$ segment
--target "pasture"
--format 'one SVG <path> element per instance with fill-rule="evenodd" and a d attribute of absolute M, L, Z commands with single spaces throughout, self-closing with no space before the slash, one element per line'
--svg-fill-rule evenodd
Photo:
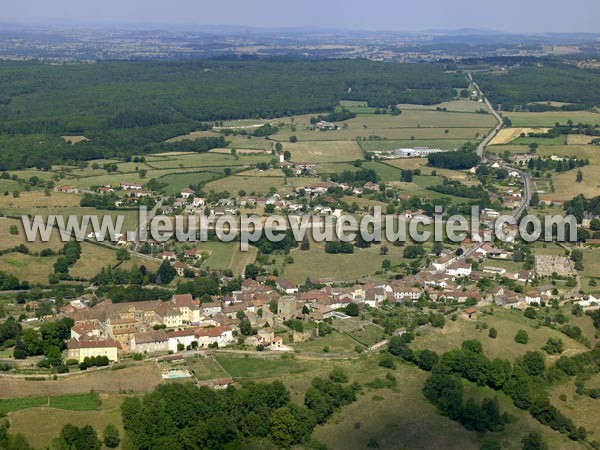
<path fill-rule="evenodd" d="M 344 281 L 350 281 L 359 279 L 364 276 L 368 276 L 379 270 L 384 259 L 389 259 L 395 265 L 408 262 L 403 257 L 403 248 L 388 244 L 388 255 L 380 255 L 380 245 L 373 245 L 369 248 L 361 249 L 355 248 L 354 254 L 331 254 L 325 253 L 323 244 L 312 242 L 309 251 L 302 251 L 298 249 L 291 249 L 290 256 L 294 258 L 294 263 L 285 265 L 283 275 L 295 283 L 303 283 L 309 277 L 314 280 L 324 277 L 331 277 L 335 280 Z"/>
<path fill-rule="evenodd" d="M 232 242 L 228 243 L 215 241 L 200 243 L 200 251 L 208 253 L 208 258 L 203 263 L 203 268 L 218 269 L 231 269 L 235 275 L 240 275 L 244 273 L 246 265 L 253 263 L 256 259 L 257 253 L 257 247 L 250 246 L 247 252 L 241 252 L 239 242 Z"/>
<path fill-rule="evenodd" d="M 443 329 L 426 328 L 420 332 L 411 346 L 416 349 L 432 349 L 440 353 L 456 348 L 460 348 L 462 341 L 469 339 L 476 339 L 482 341 L 485 354 L 492 358 L 496 357 L 513 361 L 517 357 L 522 355 L 529 351 L 539 351 L 546 342 L 549 337 L 559 337 L 564 343 L 565 354 L 570 355 L 581 352 L 587 351 L 586 347 L 582 344 L 569 338 L 564 334 L 546 327 L 536 328 L 536 322 L 526 318 L 521 312 L 508 310 L 497 306 L 493 308 L 493 314 L 480 314 L 476 321 L 463 318 L 459 315 L 456 321 L 447 321 Z M 519 329 L 525 329 L 529 335 L 529 343 L 525 345 L 516 343 L 514 337 Z M 485 323 L 490 328 L 497 328 L 497 338 L 493 339 L 488 337 L 488 330 L 476 327 Z M 495 265 L 495 261 L 489 264 Z"/>
<path fill-rule="evenodd" d="M 124 434 L 120 408 L 122 401 L 122 396 L 101 394 L 102 405 L 96 410 L 70 410 L 50 408 L 45 407 L 24 409 L 9 414 L 9 419 L 11 426 L 11 432 L 24 434 L 32 448 L 39 449 L 47 448 L 60 431 L 63 426 L 70 423 L 79 427 L 90 424 L 96 431 L 101 439 L 105 426 L 112 423 L 119 431 L 122 438 Z"/>
<path fill-rule="evenodd" d="M 54 380 L 34 381 L 29 381 L 19 378 L 0 377 L 0 398 L 4 399 L 8 398 L 42 396 L 50 396 L 70 394 L 86 394 L 93 390 L 99 393 L 117 393 L 122 391 L 147 392 L 160 384 L 162 380 L 155 365 L 150 361 L 143 364 L 132 366 L 119 370 L 106 369 L 74 374 Z"/>

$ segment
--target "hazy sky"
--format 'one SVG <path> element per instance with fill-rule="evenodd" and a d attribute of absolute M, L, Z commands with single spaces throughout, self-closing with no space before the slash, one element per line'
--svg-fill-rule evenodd
<path fill-rule="evenodd" d="M 349 29 L 408 31 L 430 29 L 485 28 L 503 31 L 536 32 L 544 31 L 567 32 L 600 32 L 600 0 L 594 0 L 454 0 L 296 0 L 139 0 L 0 0 L 0 21 L 6 21 L 58 23 L 59 21 L 111 22 L 139 24 L 216 25 L 237 25 L 259 27 L 299 27 L 310 26 Z"/>

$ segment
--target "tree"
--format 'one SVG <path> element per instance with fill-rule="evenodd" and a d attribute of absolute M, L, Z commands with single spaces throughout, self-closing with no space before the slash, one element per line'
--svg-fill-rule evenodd
<path fill-rule="evenodd" d="M 576 178 L 576 182 L 579 183 L 581 183 L 583 180 L 583 174 L 580 168 L 577 172 Z"/>
<path fill-rule="evenodd" d="M 524 437 L 521 441 L 523 445 L 522 450 L 548 450 L 549 448 L 547 444 L 543 439 L 540 433 L 536 431 L 532 431 Z"/>
<path fill-rule="evenodd" d="M 553 355 L 557 354 L 561 354 L 563 352 L 564 346 L 563 342 L 560 338 L 554 337 L 549 337 L 546 343 L 543 347 L 544 350 L 549 354 Z"/>
<path fill-rule="evenodd" d="M 493 339 L 495 339 L 497 336 L 497 330 L 493 327 L 489 329 L 488 336 Z"/>
<path fill-rule="evenodd" d="M 296 419 L 289 408 L 285 406 L 274 411 L 273 412 L 270 417 L 270 426 L 271 430 L 270 435 L 271 440 L 279 447 L 288 448 L 292 446 L 295 442 L 295 436 L 297 433 L 298 424 Z"/>
<path fill-rule="evenodd" d="M 501 450 L 501 445 L 496 441 L 493 439 L 489 438 L 484 441 L 480 447 L 480 450 Z"/>
<path fill-rule="evenodd" d="M 461 346 L 462 350 L 468 351 L 479 354 L 483 354 L 483 348 L 481 342 L 475 339 L 469 339 L 471 340 L 466 340 L 462 342 Z"/>
<path fill-rule="evenodd" d="M 310 250 L 310 241 L 308 238 L 308 236 L 305 236 L 302 241 L 300 246 L 300 250 L 305 251 Z"/>
<path fill-rule="evenodd" d="M 346 306 L 345 311 L 346 314 L 353 317 L 357 317 L 358 316 L 360 312 L 359 308 L 357 304 L 353 302 L 351 302 Z"/>
<path fill-rule="evenodd" d="M 130 255 L 126 248 L 119 248 L 117 251 L 117 257 L 118 261 L 122 261 L 120 262 L 126 261 L 130 259 Z"/>
<path fill-rule="evenodd" d="M 515 342 L 522 344 L 527 344 L 529 340 L 529 338 L 528 333 L 524 330 L 520 329 L 515 336 Z"/>
<path fill-rule="evenodd" d="M 115 448 L 119 446 L 121 439 L 118 431 L 116 427 L 112 424 L 108 424 L 105 428 L 103 432 L 103 441 L 105 446 L 109 448 Z"/>
<path fill-rule="evenodd" d="M 171 283 L 175 278 L 177 274 L 176 270 L 172 266 L 167 260 L 162 262 L 157 271 L 157 280 L 159 280 L 159 284 L 165 285 Z"/>
<path fill-rule="evenodd" d="M 79 428 L 71 424 L 66 424 L 62 429 L 58 438 L 53 441 L 51 448 L 58 450 L 69 450 L 73 449 L 82 450 L 100 450 L 102 443 L 98 438 L 95 430 L 89 425 Z"/>
<path fill-rule="evenodd" d="M 253 264 L 248 264 L 245 268 L 245 277 L 247 278 L 256 279 L 256 278 L 260 273 L 260 268 L 257 266 Z"/>
<path fill-rule="evenodd" d="M 531 376 L 538 376 L 543 374 L 545 370 L 545 359 L 543 355 L 539 352 L 528 351 L 522 358 L 522 364 L 527 374 Z"/>
<path fill-rule="evenodd" d="M 420 368 L 424 370 L 429 371 L 437 364 L 439 359 L 437 354 L 433 351 L 426 349 L 417 353 L 416 360 L 416 365 Z"/>

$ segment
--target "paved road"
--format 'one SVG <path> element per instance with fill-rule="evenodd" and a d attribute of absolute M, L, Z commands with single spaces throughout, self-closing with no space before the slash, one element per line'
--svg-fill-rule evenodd
<path fill-rule="evenodd" d="M 484 101 L 491 114 L 497 119 L 498 123 L 496 127 L 482 140 L 477 149 L 477 154 L 483 158 L 485 148 L 493 138 L 504 125 L 502 118 L 493 107 L 476 82 L 473 81 L 471 73 L 468 73 L 468 78 L 475 88 L 480 96 Z M 521 201 L 518 207 L 514 209 L 511 215 L 517 221 L 530 203 L 533 192 L 532 182 L 530 174 L 520 169 L 505 165 L 506 168 L 518 172 L 523 182 L 523 193 Z M 461 256 L 457 257 L 457 261 L 463 260 L 468 258 L 484 244 L 480 244 L 467 249 Z"/>
<path fill-rule="evenodd" d="M 472 84 L 475 88 L 479 96 L 483 99 L 486 106 L 490 112 L 496 119 L 498 123 L 494 129 L 481 141 L 477 149 L 478 156 L 483 157 L 485 148 L 491 141 L 501 128 L 503 127 L 504 123 L 502 118 L 495 110 L 487 98 L 483 93 L 479 86 L 473 79 L 471 73 L 468 73 L 467 77 Z"/>

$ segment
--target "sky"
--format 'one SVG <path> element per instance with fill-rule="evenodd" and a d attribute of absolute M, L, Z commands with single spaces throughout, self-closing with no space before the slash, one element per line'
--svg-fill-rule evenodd
<path fill-rule="evenodd" d="M 200 26 L 205 25 L 229 25 L 268 28 L 287 28 L 310 27 L 352 30 L 407 31 L 472 28 L 514 32 L 600 32 L 600 0 L 592 0 L 471 0 L 299 0 L 295 1 L 283 0 L 18 0 L 0 0 L 0 22 L 10 22 L 63 25 L 68 24 L 116 24 L 138 26 L 143 24 Z"/>

